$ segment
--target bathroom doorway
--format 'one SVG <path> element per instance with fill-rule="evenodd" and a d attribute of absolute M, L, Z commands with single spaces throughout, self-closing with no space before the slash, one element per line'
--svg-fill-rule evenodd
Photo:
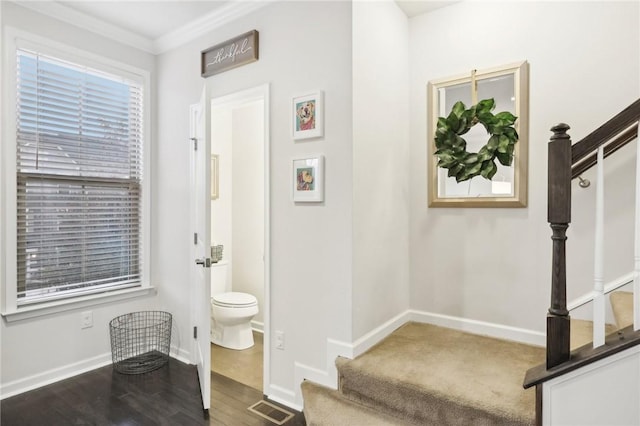
<path fill-rule="evenodd" d="M 222 246 L 221 264 L 226 268 L 232 291 L 251 294 L 257 299 L 259 312 L 251 321 L 255 344 L 250 349 L 238 350 L 229 349 L 211 344 L 211 368 L 214 373 L 219 374 L 266 393 L 269 381 L 269 264 L 269 127 L 269 85 L 254 88 L 211 100 L 211 183 L 212 187 L 211 212 L 211 247 Z"/>

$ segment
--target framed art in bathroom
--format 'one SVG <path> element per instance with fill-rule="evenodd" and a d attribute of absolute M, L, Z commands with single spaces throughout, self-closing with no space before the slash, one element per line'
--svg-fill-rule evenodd
<path fill-rule="evenodd" d="M 294 202 L 320 202 L 324 201 L 324 158 L 322 155 L 313 157 L 300 159 L 294 159 L 292 163 L 292 198 Z"/>
<path fill-rule="evenodd" d="M 211 157 L 211 200 L 215 200 L 219 198 L 219 156 L 216 154 L 212 154 Z"/>
<path fill-rule="evenodd" d="M 294 97 L 292 103 L 292 125 L 293 139 L 298 140 L 321 137 L 323 136 L 324 118 L 323 92 L 318 90 Z"/>

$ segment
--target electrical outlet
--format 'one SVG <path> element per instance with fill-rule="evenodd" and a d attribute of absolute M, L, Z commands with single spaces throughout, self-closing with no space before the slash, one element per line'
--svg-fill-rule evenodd
<path fill-rule="evenodd" d="M 285 339 L 284 332 L 282 331 L 276 331 L 275 334 L 275 345 L 276 349 L 283 350 L 285 349 Z"/>
<path fill-rule="evenodd" d="M 86 311 L 81 313 L 81 327 L 82 329 L 89 328 L 93 326 L 93 318 L 92 311 Z"/>

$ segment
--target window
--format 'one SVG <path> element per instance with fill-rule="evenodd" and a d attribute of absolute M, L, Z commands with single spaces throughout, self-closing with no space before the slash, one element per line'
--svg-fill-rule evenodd
<path fill-rule="evenodd" d="M 144 243 L 147 223 L 144 184 L 144 92 L 146 79 L 126 71 L 118 72 L 112 67 L 88 66 L 43 53 L 44 49 L 16 47 L 15 161 L 15 240 L 16 288 L 13 306 L 19 307 L 130 288 L 144 285 Z"/>

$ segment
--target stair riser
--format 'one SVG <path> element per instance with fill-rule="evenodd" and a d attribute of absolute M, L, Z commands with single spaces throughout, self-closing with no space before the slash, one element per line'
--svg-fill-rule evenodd
<path fill-rule="evenodd" d="M 505 417 L 498 417 L 480 409 L 459 404 L 457 402 L 433 395 L 415 391 L 398 383 L 391 385 L 383 383 L 372 384 L 370 377 L 366 384 L 351 378 L 349 374 L 340 373 L 340 391 L 344 397 L 356 402 L 404 420 L 408 423 L 418 425 L 430 425 L 465 426 L 472 425 L 495 426 L 534 426 L 534 419 L 505 419 Z M 393 405 L 387 402 L 394 401 Z"/>

